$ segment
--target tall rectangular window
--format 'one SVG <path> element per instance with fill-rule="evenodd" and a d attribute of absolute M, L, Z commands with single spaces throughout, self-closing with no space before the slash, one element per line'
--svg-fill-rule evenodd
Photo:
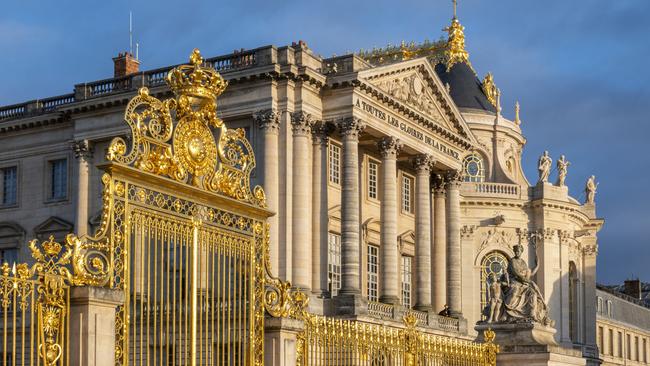
<path fill-rule="evenodd" d="M 1 178 L 2 186 L 2 196 L 0 202 L 2 206 L 8 206 L 16 204 L 17 200 L 17 166 L 13 166 L 11 167 L 7 167 L 0 169 Z"/>
<path fill-rule="evenodd" d="M 329 150 L 329 156 L 328 160 L 329 162 L 328 166 L 329 174 L 329 182 L 336 184 L 340 184 L 340 168 L 341 148 L 337 145 L 330 142 L 328 152 Z"/>
<path fill-rule="evenodd" d="M 646 363 L 647 363 L 647 340 L 645 337 L 643 340 L 642 350 L 643 348 L 643 362 Z"/>
<path fill-rule="evenodd" d="M 608 353 L 610 356 L 614 356 L 614 336 L 613 331 L 614 330 L 610 329 L 608 331 L 608 347 L 609 345 Z"/>
<path fill-rule="evenodd" d="M 639 361 L 639 340 L 638 336 L 635 336 L 634 339 L 634 351 L 635 355 L 634 356 L 634 360 Z"/>
<path fill-rule="evenodd" d="M 402 256 L 402 302 L 403 306 L 407 308 L 411 308 L 412 304 L 412 258 L 408 256 Z"/>
<path fill-rule="evenodd" d="M 368 161 L 368 197 L 372 199 L 378 199 L 378 164 L 373 161 Z"/>
<path fill-rule="evenodd" d="M 372 245 L 368 245 L 367 269 L 367 273 L 368 301 L 378 302 L 378 293 L 379 259 L 379 247 Z"/>
<path fill-rule="evenodd" d="M 0 249 L 0 263 L 8 263 L 10 266 L 17 262 L 18 258 L 18 248 L 3 248 L 5 249 Z"/>
<path fill-rule="evenodd" d="M 624 352 L 623 343 L 623 336 L 622 332 L 619 331 L 618 334 L 618 354 L 617 352 L 618 357 L 622 358 L 624 357 L 623 352 Z"/>
<path fill-rule="evenodd" d="M 412 203 L 413 181 L 411 177 L 404 175 L 402 178 L 402 207 L 402 211 L 409 213 L 412 213 L 413 206 Z"/>
<path fill-rule="evenodd" d="M 632 359 L 631 354 L 632 353 L 631 350 L 632 350 L 631 345 L 631 338 L 630 334 L 627 334 L 626 337 L 625 342 L 626 340 L 626 347 L 625 347 L 627 354 L 627 359 L 630 360 Z"/>
<path fill-rule="evenodd" d="M 604 352 L 604 331 L 602 326 L 599 326 L 598 328 L 597 341 L 599 352 L 602 353 Z"/>
<path fill-rule="evenodd" d="M 67 159 L 60 159 L 56 160 L 50 161 L 50 199 L 58 200 L 59 199 L 65 199 L 67 196 L 68 173 L 67 164 Z"/>
<path fill-rule="evenodd" d="M 340 235 L 329 233 L 328 236 L 328 288 L 331 296 L 336 296 L 341 286 L 341 239 Z"/>

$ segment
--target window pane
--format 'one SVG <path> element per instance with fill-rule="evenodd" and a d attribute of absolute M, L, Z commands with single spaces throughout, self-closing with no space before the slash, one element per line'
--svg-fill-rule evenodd
<path fill-rule="evenodd" d="M 472 154 L 464 158 L 463 163 L 463 177 L 464 181 L 469 182 L 483 182 L 485 177 L 485 173 L 483 160 L 480 155 L 476 154 Z"/>
<path fill-rule="evenodd" d="M 412 178 L 404 176 L 402 182 L 402 210 L 405 212 L 411 213 L 412 207 L 411 203 L 412 201 L 411 193 L 412 191 Z"/>
<path fill-rule="evenodd" d="M 331 296 L 336 296 L 341 286 L 341 250 L 340 235 L 329 233 L 328 236 L 328 288 Z"/>
<path fill-rule="evenodd" d="M 501 253 L 495 251 L 487 254 L 483 259 L 481 263 L 481 267 L 480 306 L 481 314 L 483 321 L 486 318 L 483 311 L 489 303 L 488 287 L 495 283 L 492 281 L 501 281 L 507 269 L 508 261 L 507 257 Z"/>
<path fill-rule="evenodd" d="M 1 250 L 0 251 L 0 263 L 7 263 L 11 265 L 16 262 L 17 262 L 18 258 L 18 249 L 16 248 L 9 248 Z"/>
<path fill-rule="evenodd" d="M 407 256 L 402 256 L 402 304 L 409 309 L 412 305 L 411 299 L 412 281 L 412 258 Z"/>
<path fill-rule="evenodd" d="M 379 248 L 370 244 L 368 247 L 368 263 L 367 267 L 368 279 L 368 301 L 378 301 L 378 273 L 379 267 L 378 258 Z"/>
<path fill-rule="evenodd" d="M 374 162 L 369 162 L 368 167 L 368 196 L 373 199 L 377 199 L 377 186 L 378 176 L 377 178 L 378 172 L 378 164 Z"/>
<path fill-rule="evenodd" d="M 12 205 L 16 203 L 17 197 L 17 166 L 2 168 L 2 205 Z"/>
<path fill-rule="evenodd" d="M 61 199 L 66 198 L 67 194 L 67 159 L 59 159 L 51 162 L 51 198 L 56 199 Z"/>
<path fill-rule="evenodd" d="M 336 145 L 330 143 L 329 146 L 329 179 L 331 183 L 340 184 L 340 147 Z"/>

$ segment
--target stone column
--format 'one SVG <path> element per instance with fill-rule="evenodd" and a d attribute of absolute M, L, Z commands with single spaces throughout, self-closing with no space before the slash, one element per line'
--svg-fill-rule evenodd
<path fill-rule="evenodd" d="M 583 248 L 583 254 L 584 298 L 590 300 L 585 302 L 584 307 L 585 315 L 584 313 L 585 335 L 584 342 L 587 347 L 587 355 L 593 358 L 597 359 L 598 355 L 596 337 L 596 282 L 596 262 L 598 251 L 598 247 L 596 233 L 590 230 L 589 234 L 582 240 Z M 596 363 L 587 363 L 591 365 Z"/>
<path fill-rule="evenodd" d="M 76 203 L 75 232 L 80 237 L 88 234 L 89 216 L 89 169 L 92 157 L 92 148 L 88 140 L 80 140 L 72 142 L 72 147 L 74 154 L 77 159 L 77 188 L 75 197 Z"/>
<path fill-rule="evenodd" d="M 70 324 L 70 350 L 69 354 L 71 366 L 115 366 L 115 321 L 116 307 L 124 302 L 123 292 L 119 290 L 86 286 L 87 287 L 75 287 L 71 288 L 69 320 Z"/>
<path fill-rule="evenodd" d="M 360 134 L 365 127 L 365 123 L 356 117 L 344 118 L 340 123 L 340 129 L 342 137 L 342 153 L 343 157 L 342 168 L 341 226 L 342 268 L 342 281 L 340 295 L 361 295 L 360 278 L 360 260 L 361 254 L 360 250 L 359 185 L 358 143 Z"/>
<path fill-rule="evenodd" d="M 388 136 L 381 139 L 378 143 L 378 147 L 382 157 L 382 164 L 381 166 L 382 174 L 380 182 L 381 193 L 381 211 L 380 215 L 381 223 L 381 256 L 380 260 L 381 268 L 381 282 L 382 293 L 380 299 L 381 302 L 391 304 L 399 304 L 400 290 L 398 273 L 399 263 L 399 252 L 397 238 L 397 221 L 398 215 L 397 174 L 396 158 L 402 146 L 401 142 L 396 137 Z"/>
<path fill-rule="evenodd" d="M 263 139 L 263 186 L 267 200 L 268 208 L 277 214 L 268 219 L 270 226 L 270 238 L 269 249 L 271 269 L 274 275 L 279 275 L 279 226 L 278 222 L 279 200 L 278 167 L 278 147 L 280 122 L 279 119 L 279 113 L 271 109 L 256 112 L 253 116 L 255 121 L 261 130 Z"/>
<path fill-rule="evenodd" d="M 431 311 L 431 243 L 430 232 L 431 228 L 430 189 L 430 174 L 433 163 L 432 157 L 426 154 L 422 154 L 415 157 L 412 162 L 416 170 L 416 192 L 415 201 L 416 211 L 415 215 L 416 225 L 415 251 L 416 271 L 416 291 L 415 306 L 418 310 L 427 311 Z"/>
<path fill-rule="evenodd" d="M 303 112 L 294 112 L 291 117 L 293 136 L 293 150 L 292 169 L 293 173 L 292 200 L 292 265 L 293 269 L 292 280 L 294 287 L 305 290 L 310 290 L 312 282 L 311 276 L 312 266 L 312 238 L 311 225 L 312 221 L 311 212 L 310 177 L 311 171 L 309 156 L 312 122 L 312 116 Z"/>
<path fill-rule="evenodd" d="M 446 277 L 446 273 L 447 269 L 446 264 L 447 249 L 446 234 L 446 214 L 445 210 L 446 202 L 445 198 L 446 192 L 444 179 L 440 174 L 436 174 L 434 182 L 433 193 L 434 198 L 433 203 L 433 209 L 434 213 L 433 217 L 434 223 L 433 227 L 432 276 L 433 291 L 432 298 L 434 311 L 441 311 L 446 303 L 446 288 L 447 284 Z"/>
<path fill-rule="evenodd" d="M 447 181 L 446 186 L 447 194 L 446 203 L 447 225 L 447 303 L 450 309 L 450 313 L 454 316 L 462 316 L 461 285 L 461 249 L 460 226 L 460 185 L 461 187 L 460 173 L 456 171 L 450 171 L 447 175 Z"/>
<path fill-rule="evenodd" d="M 312 292 L 319 296 L 325 296 L 328 292 L 327 264 L 328 252 L 328 226 L 328 211 L 327 168 L 327 154 L 329 126 L 324 122 L 320 122 L 312 128 L 313 137 L 312 170 L 312 240 L 313 244 L 312 249 Z"/>

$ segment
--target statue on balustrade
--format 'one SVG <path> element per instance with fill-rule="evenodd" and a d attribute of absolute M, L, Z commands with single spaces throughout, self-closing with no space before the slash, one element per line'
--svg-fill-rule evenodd
<path fill-rule="evenodd" d="M 560 159 L 557 160 L 556 165 L 558 173 L 557 182 L 557 186 L 561 187 L 565 185 L 565 181 L 567 174 L 568 167 L 570 164 L 570 162 L 566 160 L 565 156 L 561 155 Z"/>
<path fill-rule="evenodd" d="M 487 321 L 493 323 L 510 323 L 531 322 L 553 327 L 554 323 L 548 316 L 548 309 L 540 290 L 533 278 L 539 267 L 536 255 L 535 258 L 535 267 L 531 270 L 525 260 L 521 258 L 523 251 L 523 245 L 517 244 L 513 247 L 514 257 L 509 260 L 507 271 L 498 279 L 496 275 L 492 276 L 488 285 L 489 303 L 485 310 Z"/>
<path fill-rule="evenodd" d="M 544 151 L 543 155 L 539 158 L 538 162 L 538 166 L 539 178 L 538 183 L 544 183 L 548 182 L 549 177 L 552 164 L 552 160 L 549 155 L 548 151 Z"/>
<path fill-rule="evenodd" d="M 590 204 L 594 204 L 595 200 L 596 188 L 597 190 L 598 183 L 596 183 L 594 174 L 588 178 L 588 179 L 586 183 L 585 190 L 586 199 L 586 203 Z"/>

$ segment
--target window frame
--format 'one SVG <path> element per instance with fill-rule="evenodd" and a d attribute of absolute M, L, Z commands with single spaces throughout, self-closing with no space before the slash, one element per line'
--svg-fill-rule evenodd
<path fill-rule="evenodd" d="M 408 215 L 414 215 L 415 209 L 414 205 L 415 205 L 414 197 L 415 189 L 415 177 L 401 170 L 399 175 L 400 179 L 399 181 L 400 209 L 400 213 Z M 407 179 L 410 183 L 409 192 L 409 210 L 405 209 L 405 197 L 404 183 Z"/>
<path fill-rule="evenodd" d="M 480 183 L 484 183 L 487 175 L 486 166 L 486 161 L 482 154 L 474 152 L 465 156 L 462 161 L 462 178 L 463 182 Z M 471 160 L 478 163 L 479 167 L 479 172 L 475 175 L 469 175 L 467 168 Z"/>
<path fill-rule="evenodd" d="M 379 202 L 379 178 L 381 165 L 380 161 L 372 157 L 368 156 L 366 158 L 366 197 L 369 201 L 374 202 Z M 373 165 L 376 167 L 375 172 L 375 181 L 374 183 L 375 197 L 371 197 L 371 165 Z"/>
<path fill-rule="evenodd" d="M 342 146 L 339 142 L 334 140 L 330 138 L 328 139 L 327 162 L 327 166 L 328 184 L 333 186 L 337 188 L 341 188 L 342 170 Z M 333 168 L 332 159 L 334 149 L 338 150 L 337 151 L 337 166 L 336 170 Z M 336 181 L 333 180 L 333 176 L 336 176 Z"/>
<path fill-rule="evenodd" d="M 7 209 L 19 207 L 20 203 L 21 183 L 21 168 L 19 162 L 7 162 L 4 164 L 0 165 L 0 209 Z M 16 172 L 15 183 L 15 201 L 10 203 L 6 203 L 2 202 L 4 199 L 5 182 L 4 181 L 4 171 L 11 168 L 15 168 Z"/>
<path fill-rule="evenodd" d="M 379 301 L 379 282 L 380 260 L 379 256 L 380 250 L 379 246 L 371 244 L 367 244 L 367 267 L 367 289 L 366 293 L 367 295 L 368 301 L 377 302 Z M 371 261 L 371 257 L 375 259 L 374 261 Z"/>
<path fill-rule="evenodd" d="M 500 256 L 504 261 L 503 265 L 502 274 L 507 270 L 508 261 L 510 260 L 509 256 L 505 253 L 499 250 L 492 250 L 484 255 L 481 259 L 480 264 L 480 306 L 479 311 L 481 312 L 480 316 L 481 320 L 485 320 L 485 316 L 483 313 L 483 309 L 488 305 L 489 301 L 487 298 L 487 287 L 489 286 L 488 282 L 491 271 L 487 271 L 487 262 L 490 257 L 495 256 Z M 493 261 L 489 263 L 493 263 Z"/>
<path fill-rule="evenodd" d="M 66 154 L 59 155 L 53 155 L 45 158 L 44 175 L 44 202 L 47 204 L 69 202 L 71 198 L 72 178 L 72 167 L 70 155 Z M 54 162 L 64 160 L 66 161 L 65 177 L 66 181 L 65 193 L 65 197 L 53 197 L 53 174 Z"/>
<path fill-rule="evenodd" d="M 341 235 L 330 231 L 328 234 L 327 248 L 328 252 L 327 263 L 328 285 L 328 290 L 331 297 L 337 296 L 341 286 Z M 332 260 L 338 257 L 338 262 L 333 264 L 332 265 Z M 337 237 L 337 240 L 334 240 L 335 244 L 334 249 L 332 239 Z M 337 285 L 336 289 L 333 288 Z"/>
<path fill-rule="evenodd" d="M 413 257 L 411 256 L 401 254 L 401 294 L 402 306 L 403 306 L 409 309 L 413 307 Z M 408 298 L 408 302 L 407 304 L 406 298 Z"/>

